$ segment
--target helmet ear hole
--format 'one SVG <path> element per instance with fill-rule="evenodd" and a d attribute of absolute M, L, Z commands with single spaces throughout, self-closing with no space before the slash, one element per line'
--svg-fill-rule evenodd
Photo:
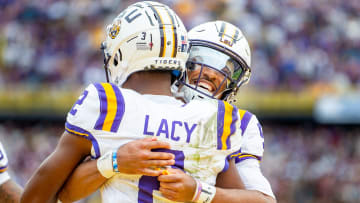
<path fill-rule="evenodd" d="M 115 54 L 114 59 L 114 66 L 117 66 L 118 64 L 118 54 Z"/>

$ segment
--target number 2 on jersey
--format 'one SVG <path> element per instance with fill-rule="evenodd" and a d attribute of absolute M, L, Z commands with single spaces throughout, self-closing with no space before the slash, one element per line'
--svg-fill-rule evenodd
<path fill-rule="evenodd" d="M 85 90 L 82 95 L 82 97 L 78 99 L 78 100 L 73 106 L 70 112 L 70 114 L 75 115 L 77 111 L 76 107 L 77 103 L 79 105 L 81 105 L 87 96 L 88 95 L 88 91 L 86 90 Z"/>

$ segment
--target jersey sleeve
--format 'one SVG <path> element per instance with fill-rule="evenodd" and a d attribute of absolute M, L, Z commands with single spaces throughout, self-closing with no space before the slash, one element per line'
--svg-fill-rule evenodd
<path fill-rule="evenodd" d="M 5 182 L 10 179 L 10 177 L 7 171 L 8 167 L 8 160 L 4 149 L 1 143 L 0 144 L 0 185 L 4 183 Z"/>
<path fill-rule="evenodd" d="M 239 118 L 238 110 L 235 106 L 228 103 L 224 101 L 218 100 L 218 104 L 217 127 L 217 149 L 220 150 L 239 149 L 242 141 L 242 137 L 241 132 L 238 128 Z"/>
<path fill-rule="evenodd" d="M 256 190 L 261 192 L 274 198 L 276 197 L 273 193 L 270 183 L 262 173 L 261 171 L 259 162 L 253 159 L 248 159 L 246 160 L 245 160 L 240 163 L 236 164 L 237 169 L 246 189 L 249 190 Z"/>
<path fill-rule="evenodd" d="M 100 104 L 98 94 L 94 84 L 91 84 L 84 90 L 67 115 L 66 124 L 65 128 L 69 133 L 76 134 L 82 136 L 87 136 L 84 131 L 92 131 L 95 121 L 99 114 L 100 108 Z"/>
<path fill-rule="evenodd" d="M 249 112 L 244 110 L 239 110 L 240 114 L 241 124 L 240 128 L 241 128 L 243 136 L 243 139 L 240 151 L 235 158 L 235 163 L 238 163 L 244 160 L 249 159 L 256 159 L 260 162 L 263 155 L 264 149 L 264 139 L 261 125 L 256 117 L 256 116 Z"/>
<path fill-rule="evenodd" d="M 100 152 L 96 138 L 100 131 L 102 134 L 109 133 L 115 133 L 118 131 L 124 112 L 124 101 L 120 89 L 116 85 L 108 83 L 95 83 L 89 85 L 80 96 L 76 103 L 73 105 L 72 109 L 68 112 L 65 127 L 65 129 L 68 133 L 83 137 L 90 140 L 92 142 L 96 157 L 100 156 Z"/>

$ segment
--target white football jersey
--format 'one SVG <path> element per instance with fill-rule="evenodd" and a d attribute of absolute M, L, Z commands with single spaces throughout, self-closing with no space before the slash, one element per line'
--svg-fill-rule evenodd
<path fill-rule="evenodd" d="M 237 169 L 246 189 L 249 190 L 256 190 L 275 198 L 273 193 L 269 182 L 262 173 L 260 167 L 260 162 L 262 158 L 264 150 L 264 138 L 262 129 L 261 125 L 255 115 L 245 110 L 239 109 L 240 116 L 241 122 L 241 126 L 243 137 L 241 148 L 239 152 L 232 155 L 235 160 L 236 165 Z"/>
<path fill-rule="evenodd" d="M 227 161 L 233 153 L 237 153 L 241 146 L 242 138 L 240 116 L 238 108 L 223 101 L 212 100 L 204 101 L 195 100 L 184 104 L 172 97 L 157 95 L 141 95 L 132 90 L 120 88 L 113 84 L 107 83 L 90 84 L 68 114 L 66 125 L 66 131 L 73 134 L 84 137 L 92 141 L 92 156 L 96 158 L 107 152 L 131 141 L 155 135 L 160 140 L 170 142 L 171 150 L 159 150 L 175 154 L 175 163 L 172 167 L 181 169 L 198 179 L 212 185 L 215 185 L 217 174 L 227 169 L 229 165 Z M 159 183 L 156 177 L 122 174 L 120 173 L 109 179 L 101 188 L 103 202 L 173 202 L 162 197 L 159 191 Z"/>
<path fill-rule="evenodd" d="M 255 115 L 254 115 L 248 111 L 240 109 L 239 109 L 241 124 L 241 128 L 243 136 L 243 139 L 240 151 L 236 154 L 232 155 L 235 159 L 235 163 L 239 163 L 247 159 L 255 159 L 259 161 L 261 161 L 262 155 L 263 157 L 264 147 L 264 138 L 261 125 Z"/>
<path fill-rule="evenodd" d="M 0 185 L 4 183 L 5 182 L 10 179 L 10 177 L 7 171 L 8 167 L 8 160 L 4 149 L 1 142 L 0 143 Z"/>

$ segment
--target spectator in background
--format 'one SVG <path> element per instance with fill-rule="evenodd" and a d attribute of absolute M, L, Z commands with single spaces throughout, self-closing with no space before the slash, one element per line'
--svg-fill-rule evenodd
<path fill-rule="evenodd" d="M 356 0 L 340 1 L 332 0 L 324 2 L 320 1 L 300 0 L 276 1 L 246 0 L 198 1 L 191 0 L 181 1 L 164 1 L 176 9 L 188 28 L 215 19 L 220 19 L 228 21 L 240 27 L 248 35 L 256 60 L 253 65 L 255 70 L 253 80 L 254 86 L 261 89 L 270 90 L 282 89 L 300 91 L 315 88 L 320 85 L 331 87 L 330 90 L 345 91 L 352 86 L 359 87 L 360 83 L 360 13 L 360 7 Z M 2 5 L 0 24 L 2 28 L 0 32 L 0 74 L 5 85 L 29 84 L 34 85 L 48 85 L 58 87 L 70 87 L 82 85 L 89 80 L 84 72 L 92 71 L 90 67 L 94 66 L 101 67 L 100 63 L 83 63 L 87 61 L 101 61 L 101 56 L 96 54 L 98 50 L 98 45 L 101 41 L 102 23 L 99 19 L 107 18 L 107 11 L 115 9 L 111 5 L 116 4 L 124 8 L 135 1 L 124 0 L 90 1 L 75 1 L 71 2 L 61 1 L 51 2 L 33 1 L 29 2 L 21 1 L 8 1 Z M 71 62 L 72 57 L 79 59 Z"/>

